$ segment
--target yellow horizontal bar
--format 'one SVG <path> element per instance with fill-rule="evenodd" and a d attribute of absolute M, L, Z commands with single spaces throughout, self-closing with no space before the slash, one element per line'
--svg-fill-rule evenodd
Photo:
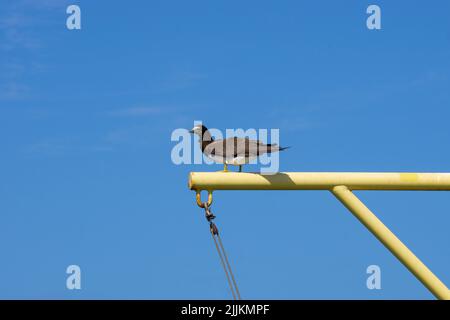
<path fill-rule="evenodd" d="M 189 188 L 192 190 L 252 190 L 330 190 L 336 186 L 343 185 L 347 186 L 350 190 L 445 190 L 450 191 L 450 173 L 389 173 L 337 172 L 287 172 L 270 175 L 264 175 L 257 173 L 223 172 L 191 172 L 189 178 Z"/>

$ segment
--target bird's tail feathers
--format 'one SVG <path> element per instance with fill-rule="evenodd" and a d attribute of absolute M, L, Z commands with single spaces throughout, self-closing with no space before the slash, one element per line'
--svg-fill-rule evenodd
<path fill-rule="evenodd" d="M 291 146 L 283 147 L 277 146 L 279 145 L 275 143 L 273 144 L 267 144 L 267 147 L 270 149 L 275 148 L 277 152 L 278 151 L 281 151 L 291 148 Z"/>

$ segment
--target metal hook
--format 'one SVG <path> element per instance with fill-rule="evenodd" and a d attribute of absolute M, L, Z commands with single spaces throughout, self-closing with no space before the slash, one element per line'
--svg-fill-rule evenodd
<path fill-rule="evenodd" d="M 204 204 L 201 200 L 201 190 L 197 191 L 196 192 L 196 199 L 197 205 L 201 208 L 205 208 L 205 202 Z M 210 207 L 212 203 L 213 199 L 212 195 L 212 191 L 208 191 L 208 199 L 206 203 L 207 206 Z"/>

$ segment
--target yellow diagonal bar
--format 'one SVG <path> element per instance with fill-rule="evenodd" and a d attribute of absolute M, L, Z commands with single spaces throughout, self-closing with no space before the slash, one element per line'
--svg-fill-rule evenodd
<path fill-rule="evenodd" d="M 332 193 L 351 211 L 362 224 L 366 226 L 368 230 L 376 236 L 383 245 L 393 253 L 416 277 L 420 281 L 439 299 L 450 300 L 450 292 L 446 286 L 428 269 L 422 261 L 415 256 L 413 252 L 406 247 L 353 193 L 345 186 L 337 186 L 332 189 Z"/>

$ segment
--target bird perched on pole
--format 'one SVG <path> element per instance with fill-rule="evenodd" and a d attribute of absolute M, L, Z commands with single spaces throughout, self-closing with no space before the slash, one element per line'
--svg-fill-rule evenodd
<path fill-rule="evenodd" d="M 228 171 L 228 165 L 239 166 L 239 172 L 242 172 L 242 165 L 247 164 L 261 155 L 285 150 L 290 147 L 281 147 L 276 144 L 265 144 L 258 140 L 252 140 L 246 137 L 245 138 L 233 137 L 225 139 L 214 140 L 209 131 L 204 125 L 195 125 L 189 132 L 199 136 L 200 147 L 203 153 L 204 154 L 215 162 L 224 164 L 224 172 Z"/>

